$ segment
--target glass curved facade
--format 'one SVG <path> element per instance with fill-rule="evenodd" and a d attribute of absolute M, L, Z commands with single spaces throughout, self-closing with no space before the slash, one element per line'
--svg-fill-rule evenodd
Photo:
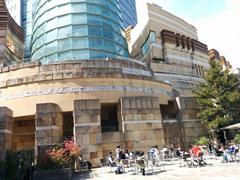
<path fill-rule="evenodd" d="M 126 28 L 130 26 L 135 27 L 136 23 L 137 25 L 137 20 L 136 5 L 135 0 L 118 0 L 118 1 L 120 8 L 123 21 L 124 28 Z"/>
<path fill-rule="evenodd" d="M 44 64 L 45 64 L 57 61 L 75 60 L 88 59 L 102 59 L 108 57 L 116 57 L 120 56 L 125 57 L 129 56 L 127 43 L 123 34 L 123 25 L 119 7 L 116 0 L 111 0 L 54 0 L 34 0 L 33 5 L 34 12 L 33 13 L 33 23 L 32 46 L 32 60 L 39 60 Z"/>

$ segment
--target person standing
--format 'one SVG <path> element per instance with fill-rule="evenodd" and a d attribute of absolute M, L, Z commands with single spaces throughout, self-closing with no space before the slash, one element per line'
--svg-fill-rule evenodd
<path fill-rule="evenodd" d="M 120 160 L 120 156 L 121 152 L 120 145 L 118 145 L 116 149 L 116 156 L 115 161 L 119 161 Z"/>

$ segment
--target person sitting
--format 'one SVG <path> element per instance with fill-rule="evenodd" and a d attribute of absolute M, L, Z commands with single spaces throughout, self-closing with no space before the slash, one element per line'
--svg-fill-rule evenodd
<path fill-rule="evenodd" d="M 108 159 L 107 157 L 108 162 L 110 165 L 111 166 L 115 166 L 116 164 L 114 160 L 113 159 L 112 152 L 109 152 Z"/>
<path fill-rule="evenodd" d="M 134 160 L 135 158 L 135 157 L 133 153 L 134 152 L 129 152 L 129 158 L 130 160 Z"/>
<path fill-rule="evenodd" d="M 80 167 L 85 167 L 86 164 L 87 166 L 89 171 L 91 171 L 92 165 L 93 164 L 89 161 L 83 160 L 82 155 L 79 156 Z"/>
<path fill-rule="evenodd" d="M 191 150 L 194 155 L 198 158 L 202 157 L 203 155 L 203 153 L 200 147 L 198 146 L 192 146 Z"/>
<path fill-rule="evenodd" d="M 178 147 L 176 151 L 176 156 L 178 157 L 182 157 L 182 156 L 184 152 L 180 145 L 178 145 Z"/>
<path fill-rule="evenodd" d="M 124 148 L 123 150 L 119 152 L 120 161 L 122 159 L 127 159 L 125 151 L 126 151 Z"/>
<path fill-rule="evenodd" d="M 232 161 L 232 158 L 230 154 L 230 149 L 229 151 L 228 147 L 226 147 L 223 145 L 221 145 L 220 151 L 224 152 L 222 153 L 223 157 L 223 162 L 228 162 Z"/>
<path fill-rule="evenodd" d="M 127 149 L 124 150 L 125 158 L 127 159 L 131 158 L 130 157 L 129 153 Z"/>
<path fill-rule="evenodd" d="M 139 167 L 141 172 L 144 177 L 145 173 L 145 165 L 144 156 L 144 152 L 140 152 L 140 153 L 137 159 L 136 158 L 136 162 L 138 166 Z"/>
<path fill-rule="evenodd" d="M 162 151 L 164 152 L 168 151 L 168 149 L 164 144 Z"/>
<path fill-rule="evenodd" d="M 175 149 L 173 144 L 170 144 L 169 152 L 170 158 L 174 158 L 175 156 Z"/>
<path fill-rule="evenodd" d="M 198 162 L 199 165 L 202 166 L 200 165 L 204 165 L 208 164 L 203 160 L 203 154 L 202 149 L 198 146 L 190 145 L 189 151 L 192 156 L 193 154 L 194 161 Z"/>

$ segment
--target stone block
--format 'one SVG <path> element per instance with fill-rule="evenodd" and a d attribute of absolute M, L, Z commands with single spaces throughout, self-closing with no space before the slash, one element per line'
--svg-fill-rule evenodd
<path fill-rule="evenodd" d="M 3 67 L 2 68 L 2 72 L 7 72 L 11 69 L 10 68 L 9 66 L 5 66 Z"/>
<path fill-rule="evenodd" d="M 33 83 L 34 82 L 45 81 L 45 75 L 34 75 L 32 78 Z"/>
<path fill-rule="evenodd" d="M 105 132 L 103 133 L 102 134 L 102 143 L 116 143 L 121 141 L 121 136 L 120 132 Z"/>
<path fill-rule="evenodd" d="M 45 76 L 45 80 L 52 80 L 53 79 L 53 75 L 51 74 L 46 74 Z"/>
<path fill-rule="evenodd" d="M 145 122 L 147 123 L 137 123 L 125 124 L 125 130 L 128 131 L 142 130 L 155 129 L 162 129 L 162 125 L 161 122 L 157 123 Z"/>
<path fill-rule="evenodd" d="M 102 134 L 100 133 L 91 133 L 89 136 L 90 140 L 90 144 L 98 144 L 102 143 Z"/>
<path fill-rule="evenodd" d="M 90 157 L 91 159 L 98 158 L 98 152 L 90 152 Z"/>
<path fill-rule="evenodd" d="M 89 152 L 96 152 L 97 150 L 96 146 L 97 147 L 96 145 L 88 145 L 88 148 Z"/>
<path fill-rule="evenodd" d="M 89 138 L 90 134 L 78 134 L 80 135 L 76 135 L 76 141 L 78 145 L 83 146 L 91 144 L 90 143 L 90 136 Z"/>
<path fill-rule="evenodd" d="M 37 114 L 39 112 L 45 113 L 50 112 L 48 113 L 57 112 L 61 112 L 61 111 L 60 107 L 56 104 L 52 103 L 44 103 L 40 104 L 37 104 L 36 110 Z"/>
<path fill-rule="evenodd" d="M 74 77 L 75 75 L 75 73 L 73 72 L 63 72 L 63 79 L 69 79 Z"/>
<path fill-rule="evenodd" d="M 100 122 L 100 116 L 94 115 L 96 114 L 92 115 L 83 114 L 79 116 L 76 116 L 75 121 L 76 124 L 87 123 L 95 123 Z"/>
<path fill-rule="evenodd" d="M 81 126 L 83 127 L 79 127 L 75 128 L 76 132 L 76 134 L 84 134 L 89 133 L 89 134 L 93 133 L 97 133 L 101 132 L 101 127 L 99 126 Z"/>
<path fill-rule="evenodd" d="M 36 138 L 43 137 L 62 137 L 63 133 L 62 129 L 48 129 L 46 130 L 36 130 Z"/>
<path fill-rule="evenodd" d="M 125 147 L 128 149 L 133 149 L 134 147 L 133 142 L 131 141 L 125 141 Z"/>
<path fill-rule="evenodd" d="M 125 139 L 125 141 L 133 141 L 141 139 L 140 138 L 140 132 L 138 131 L 129 131 L 131 132 L 126 132 L 124 137 Z"/>
<path fill-rule="evenodd" d="M 6 107 L 2 107 L 4 106 L 0 107 L 0 116 L 5 115 L 7 115 L 11 117 L 13 116 L 13 114 L 12 110 Z"/>
<path fill-rule="evenodd" d="M 38 138 L 37 141 L 38 145 L 41 146 L 52 145 L 57 144 L 61 142 L 62 142 L 63 138 L 62 140 L 62 137 L 46 137 L 42 138 Z"/>
<path fill-rule="evenodd" d="M 59 72 L 54 72 L 52 76 L 54 77 L 51 77 L 55 80 L 63 79 L 63 74 Z"/>
<path fill-rule="evenodd" d="M 0 88 L 3 88 L 7 86 L 7 82 L 5 81 L 0 81 Z"/>

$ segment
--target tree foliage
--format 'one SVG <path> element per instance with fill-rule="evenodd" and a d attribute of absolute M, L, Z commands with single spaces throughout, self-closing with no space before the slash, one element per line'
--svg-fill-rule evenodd
<path fill-rule="evenodd" d="M 198 89 L 194 92 L 196 100 L 198 104 L 199 108 L 198 118 L 210 129 L 214 129 L 224 127 L 222 126 L 228 125 L 234 122 L 238 122 L 240 117 L 240 100 L 239 81 L 237 75 L 229 72 L 229 70 L 223 70 L 221 65 L 217 62 L 213 61 L 210 61 L 210 68 L 208 72 L 204 78 L 204 83 L 201 83 Z"/>

